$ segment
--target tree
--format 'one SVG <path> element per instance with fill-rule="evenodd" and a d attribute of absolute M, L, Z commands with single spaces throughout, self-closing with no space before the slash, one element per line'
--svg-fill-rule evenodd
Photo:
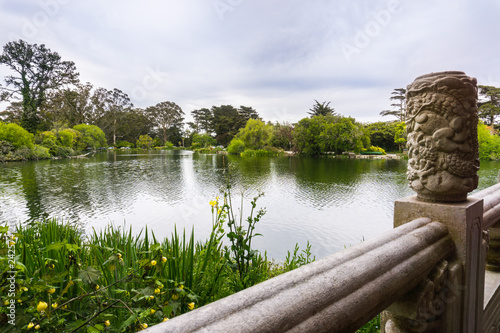
<path fill-rule="evenodd" d="M 7 124 L 0 121 L 0 141 L 7 141 L 11 143 L 15 148 L 19 148 L 24 146 L 30 148 L 34 148 L 33 141 L 33 134 L 30 133 L 23 128 L 16 124 L 12 123 Z"/>
<path fill-rule="evenodd" d="M 492 126 L 495 124 L 495 120 L 500 114 L 500 88 L 489 86 L 479 85 L 479 92 L 486 100 L 478 103 L 479 108 L 478 111 L 479 118 L 483 119 L 487 125 Z"/>
<path fill-rule="evenodd" d="M 48 96 L 47 101 L 44 105 L 45 112 L 51 119 L 55 123 L 61 123 L 71 127 L 81 123 L 90 124 L 95 124 L 97 120 L 95 117 L 95 108 L 96 106 L 92 98 L 94 86 L 88 82 L 84 84 L 79 83 L 72 89 L 69 88 L 51 92 Z"/>
<path fill-rule="evenodd" d="M 149 149 L 150 149 L 153 143 L 153 139 L 148 135 L 140 135 L 139 139 L 136 141 L 136 145 L 138 148 Z"/>
<path fill-rule="evenodd" d="M 478 138 L 479 158 L 482 160 L 498 160 L 500 157 L 500 137 L 494 134 L 493 127 L 485 125 L 481 120 L 478 124 Z"/>
<path fill-rule="evenodd" d="M 335 111 L 333 108 L 329 107 L 330 102 L 326 102 L 320 103 L 316 100 L 315 99 L 315 104 L 308 114 L 310 114 L 311 118 L 315 116 L 331 116 L 335 115 Z"/>
<path fill-rule="evenodd" d="M 370 145 L 370 139 L 366 130 L 352 118 L 336 116 L 317 116 L 310 118 L 305 118 L 299 121 L 294 130 L 294 139 L 296 147 L 299 153 L 306 155 L 320 155 L 326 152 L 332 151 L 336 153 L 340 153 L 352 150 L 357 152 Z"/>
<path fill-rule="evenodd" d="M 122 120 L 125 115 L 133 106 L 128 95 L 115 87 L 113 90 L 108 90 L 104 88 L 98 88 L 95 92 L 92 98 L 96 111 L 96 119 L 95 123 L 105 132 L 107 138 L 115 145 L 117 138 L 121 137 L 125 134 L 118 131 Z"/>
<path fill-rule="evenodd" d="M 62 61 L 60 55 L 45 47 L 45 45 L 29 44 L 22 40 L 7 43 L 3 48 L 3 52 L 0 56 L 0 64 L 4 64 L 16 73 L 15 75 L 6 76 L 5 81 L 8 87 L 1 87 L 3 98 L 21 98 L 22 102 L 22 112 L 21 123 L 22 127 L 34 134 L 42 121 L 39 114 L 39 107 L 45 102 L 47 92 L 61 87 L 67 84 L 76 84 L 78 79 L 78 74 L 74 63 L 70 61 Z"/>
<path fill-rule="evenodd" d="M 239 129 L 245 125 L 241 120 L 240 115 L 237 109 L 230 105 L 222 105 L 218 107 L 212 106 L 211 110 L 213 114 L 213 118 L 212 127 L 216 135 L 216 139 L 219 143 L 223 145 L 227 145 L 234 137 L 237 133 Z"/>
<path fill-rule="evenodd" d="M 193 110 L 191 113 L 193 117 L 194 121 L 191 126 L 196 133 L 197 131 L 197 133 L 201 130 L 208 134 L 209 134 L 213 131 L 212 128 L 213 116 L 212 111 L 206 108 L 204 108 L 197 110 Z"/>
<path fill-rule="evenodd" d="M 249 119 L 247 122 L 245 127 L 240 129 L 238 133 L 234 139 L 242 141 L 247 149 L 261 149 L 270 144 L 272 138 L 273 130 L 273 126 L 270 124 L 265 124 L 262 120 L 254 119 Z"/>
<path fill-rule="evenodd" d="M 285 150 L 292 150 L 293 137 L 293 133 L 294 127 L 288 123 L 281 124 L 277 121 L 273 129 L 273 133 L 271 143 L 272 147 L 281 148 Z"/>
<path fill-rule="evenodd" d="M 183 120 L 184 113 L 180 107 L 173 102 L 165 101 L 166 102 L 161 102 L 153 106 L 146 108 L 146 112 L 153 124 L 155 126 L 159 128 L 161 132 L 163 138 L 163 142 L 167 142 L 169 131 L 175 128 L 179 129 Z"/>
<path fill-rule="evenodd" d="M 204 148 L 215 145 L 216 144 L 216 140 L 211 136 L 207 134 L 201 134 L 195 133 L 192 138 L 192 145 L 194 148 L 198 148 L 202 147 Z"/>
<path fill-rule="evenodd" d="M 80 149 L 84 149 L 90 147 L 96 150 L 97 148 L 106 147 L 106 138 L 104 133 L 98 126 L 92 125 L 80 124 L 73 127 L 73 129 L 81 133 L 81 137 L 79 139 L 78 145 Z"/>
<path fill-rule="evenodd" d="M 395 110 L 385 110 L 380 112 L 380 115 L 385 116 L 389 115 L 397 117 L 400 122 L 404 122 L 405 120 L 405 116 L 406 94 L 406 89 L 402 88 L 396 88 L 391 94 L 390 100 L 395 102 L 391 104 L 392 107 L 397 109 Z"/>
<path fill-rule="evenodd" d="M 391 121 L 387 122 L 377 122 L 364 125 L 369 134 L 371 143 L 372 145 L 380 147 L 387 151 L 395 151 L 399 149 L 399 145 L 394 142 L 395 140 L 398 125 L 403 123 L 396 121 Z"/>

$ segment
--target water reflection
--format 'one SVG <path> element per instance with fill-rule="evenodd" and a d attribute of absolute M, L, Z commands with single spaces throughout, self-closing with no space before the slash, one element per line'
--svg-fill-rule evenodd
<path fill-rule="evenodd" d="M 0 218 L 2 222 L 30 221 L 49 216 L 80 223 L 87 228 L 99 228 L 109 223 L 133 225 L 136 232 L 147 225 L 159 237 L 169 236 L 176 224 L 178 229 L 195 227 L 197 240 L 207 237 L 211 229 L 211 211 L 208 203 L 227 185 L 229 175 L 234 198 L 242 191 L 246 197 L 243 218 L 248 213 L 249 201 L 259 190 L 265 193 L 258 206 L 267 208 L 267 213 L 255 230 L 265 236 L 255 239 L 255 245 L 262 250 L 267 250 L 270 257 L 281 259 L 298 243 L 303 247 L 309 239 L 316 255 L 320 257 L 376 236 L 382 232 L 391 229 L 394 200 L 413 194 L 407 185 L 406 174 L 406 161 L 390 160 L 362 160 L 319 158 L 280 157 L 272 158 L 244 158 L 233 156 L 194 154 L 188 151 L 165 151 L 146 154 L 105 153 L 82 159 L 0 164 Z M 479 189 L 496 184 L 499 162 L 481 164 Z"/>

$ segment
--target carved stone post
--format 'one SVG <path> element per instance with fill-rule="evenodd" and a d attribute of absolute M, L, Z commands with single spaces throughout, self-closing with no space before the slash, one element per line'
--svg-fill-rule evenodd
<path fill-rule="evenodd" d="M 394 227 L 399 226 L 418 217 L 427 217 L 446 225 L 455 243 L 456 249 L 455 254 L 433 269 L 415 290 L 388 308 L 382 315 L 381 332 L 393 333 L 398 332 L 480 332 L 483 306 L 484 280 L 484 267 L 487 243 L 483 238 L 482 226 L 483 200 L 467 198 L 467 194 L 477 187 L 478 180 L 477 171 L 479 167 L 477 135 L 477 91 L 476 80 L 467 76 L 462 72 L 441 72 L 420 76 L 407 87 L 407 111 L 406 122 L 408 134 L 408 178 L 411 187 L 418 195 L 395 201 Z"/>
<path fill-rule="evenodd" d="M 468 193 L 477 187 L 478 180 L 477 171 L 479 167 L 477 133 L 477 94 L 476 79 L 468 77 L 462 72 L 441 72 L 420 76 L 411 84 L 407 88 L 407 112 L 406 121 L 408 136 L 409 159 L 408 168 L 408 178 L 412 189 L 416 191 L 419 200 L 434 202 L 454 202 L 465 201 Z"/>

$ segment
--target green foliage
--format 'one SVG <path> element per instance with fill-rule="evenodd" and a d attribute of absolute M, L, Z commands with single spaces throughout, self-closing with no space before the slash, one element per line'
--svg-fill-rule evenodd
<path fill-rule="evenodd" d="M 369 145 L 370 141 L 367 131 L 360 125 L 355 122 L 352 118 L 340 117 L 339 116 L 333 117 L 316 116 L 311 118 L 305 118 L 299 121 L 294 130 L 294 138 L 297 149 L 302 154 L 314 156 L 320 155 L 326 152 L 331 152 L 340 153 L 352 150 L 358 153 L 364 147 Z"/>
<path fill-rule="evenodd" d="M 315 99 L 315 104 L 311 110 L 310 108 L 310 112 L 308 112 L 311 116 L 311 118 L 315 116 L 332 116 L 336 113 L 335 112 L 334 108 L 333 108 L 328 105 L 332 102 L 326 102 L 320 103 L 316 100 Z"/>
<path fill-rule="evenodd" d="M 124 140 L 120 140 L 116 142 L 116 147 L 125 147 L 134 148 L 134 144 L 130 142 Z"/>
<path fill-rule="evenodd" d="M 33 155 L 34 159 L 38 160 L 39 159 L 46 159 L 50 158 L 50 156 L 49 149 L 45 147 L 39 145 L 35 145 L 33 151 Z"/>
<path fill-rule="evenodd" d="M 247 149 L 261 149 L 265 146 L 269 145 L 272 138 L 273 130 L 273 126 L 269 124 L 265 124 L 262 120 L 256 119 L 249 119 L 246 124 L 244 128 L 241 128 L 235 138 L 242 141 Z"/>
<path fill-rule="evenodd" d="M 39 112 L 39 108 L 46 99 L 47 92 L 58 88 L 63 85 L 76 83 L 78 76 L 74 62 L 62 61 L 59 54 L 48 49 L 44 45 L 30 44 L 22 40 L 8 42 L 3 48 L 3 52 L 0 56 L 0 63 L 5 65 L 14 71 L 14 75 L 4 77 L 6 84 L 11 87 L 8 91 L 8 97 L 15 95 L 22 99 L 22 112 L 21 123 L 23 128 L 32 133 L 35 133 L 42 121 Z"/>
<path fill-rule="evenodd" d="M 243 157 L 262 157 L 279 156 L 283 154 L 283 151 L 273 147 L 268 147 L 268 146 L 264 148 L 266 149 L 251 150 L 253 149 L 245 149 L 240 155 Z"/>
<path fill-rule="evenodd" d="M 60 142 L 62 146 L 70 148 L 72 148 L 75 144 L 79 137 L 80 133 L 73 129 L 71 129 L 67 128 L 67 129 L 60 130 L 58 133 L 59 142 Z"/>
<path fill-rule="evenodd" d="M 171 149 L 175 146 L 174 145 L 172 142 L 166 141 L 164 145 L 165 149 Z"/>
<path fill-rule="evenodd" d="M 386 153 L 384 149 L 380 147 L 375 146 L 371 146 L 367 148 L 363 148 L 361 152 L 364 153 L 374 152 L 375 153 L 379 153 L 383 155 L 386 155 Z"/>
<path fill-rule="evenodd" d="M 480 160 L 498 160 L 500 157 L 500 137 L 497 135 L 495 135 L 493 130 L 490 126 L 486 126 L 481 120 L 478 124 L 478 133 L 479 155 Z"/>
<path fill-rule="evenodd" d="M 241 154 L 245 149 L 245 145 L 243 141 L 239 139 L 233 139 L 227 149 L 228 153 L 231 154 Z"/>
<path fill-rule="evenodd" d="M 0 121 L 0 141 L 4 140 L 12 143 L 15 148 L 19 148 L 24 146 L 31 149 L 34 147 L 33 140 L 34 135 L 30 133 L 17 124 L 11 123 L 6 124 Z"/>
<path fill-rule="evenodd" d="M 274 147 L 279 148 L 286 150 L 292 150 L 293 138 L 293 130 L 294 130 L 293 126 L 287 123 L 281 124 L 277 122 L 273 128 L 273 132 L 271 140 L 270 145 Z"/>
<path fill-rule="evenodd" d="M 195 133 L 193 136 L 192 140 L 193 144 L 192 143 L 192 148 L 205 148 L 207 147 L 216 145 L 216 141 L 211 135 L 207 134 L 201 134 Z"/>
<path fill-rule="evenodd" d="M 139 139 L 136 142 L 136 146 L 139 148 L 145 149 L 149 149 L 151 148 L 153 143 L 153 139 L 148 135 L 140 135 Z"/>
<path fill-rule="evenodd" d="M 400 145 L 394 142 L 396 137 L 396 133 L 400 124 L 403 124 L 394 120 L 390 122 L 378 122 L 372 123 L 365 125 L 365 129 L 368 131 L 370 139 L 371 144 L 375 146 L 381 147 L 387 151 L 395 151 L 400 149 Z"/>
<path fill-rule="evenodd" d="M 89 147 L 93 148 L 94 150 L 101 147 L 106 147 L 106 140 L 104 132 L 98 127 L 94 125 L 79 124 L 73 127 L 73 129 L 81 133 L 83 135 L 79 139 L 77 143 L 79 148 L 82 149 Z"/>

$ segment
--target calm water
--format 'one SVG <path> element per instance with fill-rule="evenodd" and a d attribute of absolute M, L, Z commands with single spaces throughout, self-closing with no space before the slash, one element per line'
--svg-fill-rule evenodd
<path fill-rule="evenodd" d="M 254 244 L 262 251 L 267 250 L 270 257 L 282 260 L 297 242 L 303 249 L 309 239 L 314 255 L 321 257 L 375 236 L 392 228 L 393 200 L 414 194 L 408 187 L 405 174 L 407 162 L 403 160 L 365 160 L 291 157 L 269 158 L 243 158 L 231 156 L 193 154 L 189 151 L 166 151 L 148 154 L 102 153 L 90 158 L 0 164 L 0 221 L 13 224 L 48 217 L 81 223 L 87 230 L 98 229 L 108 224 L 132 226 L 136 232 L 147 225 L 159 237 L 169 236 L 176 224 L 178 229 L 195 227 L 196 239 L 205 239 L 211 230 L 211 212 L 209 201 L 215 198 L 225 186 L 228 172 L 230 172 L 234 202 L 239 202 L 243 191 L 245 205 L 243 215 L 247 216 L 250 199 L 262 190 L 265 194 L 258 202 L 258 207 L 264 207 L 268 211 L 255 231 L 265 235 L 255 239 Z M 489 162 L 481 164 L 480 189 L 496 183 L 500 162 Z"/>

